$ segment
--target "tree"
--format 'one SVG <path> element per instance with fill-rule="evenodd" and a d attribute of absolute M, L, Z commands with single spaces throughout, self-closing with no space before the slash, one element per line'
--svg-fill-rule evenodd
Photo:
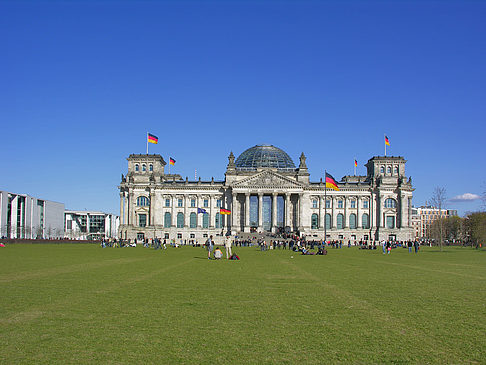
<path fill-rule="evenodd" d="M 466 218 L 466 226 L 469 237 L 473 244 L 478 247 L 480 243 L 484 244 L 486 241 L 486 212 L 476 212 L 474 213 L 470 213 Z"/>
<path fill-rule="evenodd" d="M 443 229 L 442 208 L 444 204 L 446 201 L 446 192 L 445 188 L 441 187 L 436 187 L 433 192 L 431 199 L 431 202 L 433 206 L 439 209 L 438 231 L 438 240 L 440 248 L 440 251 L 442 251 L 443 237 L 444 230 Z"/>

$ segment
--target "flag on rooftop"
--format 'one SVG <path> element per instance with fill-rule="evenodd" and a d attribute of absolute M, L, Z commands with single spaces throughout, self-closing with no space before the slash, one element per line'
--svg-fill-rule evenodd
<path fill-rule="evenodd" d="M 171 157 L 170 156 L 169 163 L 171 165 L 175 165 L 176 160 Z"/>
<path fill-rule="evenodd" d="M 156 144 L 158 143 L 158 137 L 149 133 L 148 134 L 148 142 Z"/>
<path fill-rule="evenodd" d="M 389 140 L 387 136 L 385 134 L 385 145 L 390 146 Z"/>
<path fill-rule="evenodd" d="M 358 165 L 357 161 L 355 158 L 354 163 L 355 167 L 359 166 Z"/>

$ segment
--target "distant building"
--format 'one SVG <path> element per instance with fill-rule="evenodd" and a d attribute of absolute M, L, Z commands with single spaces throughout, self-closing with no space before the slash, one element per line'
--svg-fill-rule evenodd
<path fill-rule="evenodd" d="M 285 151 L 274 146 L 262 145 L 249 148 L 237 158 L 230 152 L 224 180 L 195 181 L 183 180 L 178 174 L 166 174 L 164 168 L 166 163 L 160 155 L 133 154 L 128 157 L 128 171 L 120 182 L 120 239 L 143 239 L 155 237 L 194 240 L 203 240 L 209 235 L 237 234 L 255 232 L 294 232 L 312 239 L 323 239 L 359 241 L 380 240 L 407 240 L 413 237 L 411 221 L 412 180 L 404 174 L 406 161 L 403 157 L 383 156 L 374 156 L 366 163 L 367 172 L 366 176 L 346 176 L 336 182 L 340 190 L 336 191 L 325 187 L 325 181 L 311 181 L 304 153 L 300 156 L 298 168 Z"/>
<path fill-rule="evenodd" d="M 119 226 L 119 217 L 113 214 L 93 211 L 76 211 L 66 210 L 64 215 L 65 217 L 65 237 L 71 239 L 91 239 L 114 238 L 118 237 L 117 233 Z"/>
<path fill-rule="evenodd" d="M 430 206 L 422 206 L 417 208 L 413 207 L 412 212 L 411 221 L 414 234 L 414 237 L 418 239 L 423 239 L 428 238 L 429 230 L 430 226 L 437 220 L 440 218 L 447 218 L 453 216 L 457 216 L 457 210 L 441 209 L 439 210 L 438 208 Z"/>
<path fill-rule="evenodd" d="M 56 202 L 35 198 L 25 194 L 17 194 L 0 190 L 0 237 L 33 239 L 38 238 L 58 238 L 64 236 L 64 204 Z"/>

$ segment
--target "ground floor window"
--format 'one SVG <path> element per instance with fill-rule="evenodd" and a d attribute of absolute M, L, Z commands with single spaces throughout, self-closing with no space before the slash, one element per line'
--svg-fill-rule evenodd
<path fill-rule="evenodd" d="M 178 239 L 182 239 L 182 234 L 181 233 L 177 233 L 177 237 Z"/>
<path fill-rule="evenodd" d="M 395 217 L 393 216 L 387 216 L 386 219 L 386 224 L 387 228 L 395 228 Z"/>
<path fill-rule="evenodd" d="M 169 233 L 165 233 L 164 235 L 164 239 L 169 239 Z"/>
<path fill-rule="evenodd" d="M 190 236 L 190 238 L 193 238 L 191 239 L 195 238 L 195 234 L 193 233 L 191 233 Z"/>
<path fill-rule="evenodd" d="M 318 215 L 314 213 L 313 215 L 312 213 L 311 220 L 311 229 L 318 229 Z"/>

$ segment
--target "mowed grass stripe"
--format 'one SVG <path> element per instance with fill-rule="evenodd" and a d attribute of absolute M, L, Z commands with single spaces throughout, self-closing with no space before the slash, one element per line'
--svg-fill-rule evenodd
<path fill-rule="evenodd" d="M 124 287 L 137 284 L 142 281 L 147 280 L 155 276 L 174 269 L 189 262 L 187 259 L 186 261 L 169 266 L 164 267 L 141 274 L 134 275 L 130 275 L 130 277 L 119 280 L 109 285 L 102 285 L 107 282 L 100 282 L 95 290 L 90 290 L 86 291 L 80 290 L 71 295 L 61 296 L 56 300 L 50 303 L 24 311 L 12 313 L 7 317 L 0 318 L 0 325 L 16 324 L 38 318 L 43 315 L 58 308 L 64 308 L 66 305 L 74 303 L 79 303 L 83 298 L 106 294 L 115 291 L 120 290 Z M 99 268 L 105 268 L 114 263 L 110 260 L 110 265 L 95 265 L 85 268 L 93 270 Z M 119 264 L 141 261 L 143 259 L 133 259 L 131 260 L 117 260 Z M 70 274 L 75 271 L 69 271 Z"/>
<path fill-rule="evenodd" d="M 398 343 L 388 343 L 389 339 L 401 338 L 405 335 L 413 337 L 416 342 L 412 344 L 398 344 L 402 351 L 405 351 L 408 355 L 407 361 L 416 360 L 423 354 L 427 354 L 430 359 L 441 363 L 448 362 L 457 362 L 462 358 L 451 351 L 449 347 L 441 344 L 441 338 L 431 338 L 429 335 L 398 317 L 394 317 L 390 312 L 375 304 L 354 295 L 351 291 L 339 286 L 331 284 L 325 279 L 318 277 L 296 265 L 291 265 L 292 268 L 314 281 L 315 285 L 321 287 L 324 291 L 332 293 L 333 298 L 340 301 L 336 304 L 344 306 L 357 317 L 368 317 L 373 319 L 373 324 L 379 326 L 378 331 L 385 340 L 387 346 L 394 347 Z M 390 358 L 387 361 L 395 362 L 396 359 Z M 287 261 L 282 263 L 289 264 Z M 385 361 L 383 357 L 381 360 Z"/>

